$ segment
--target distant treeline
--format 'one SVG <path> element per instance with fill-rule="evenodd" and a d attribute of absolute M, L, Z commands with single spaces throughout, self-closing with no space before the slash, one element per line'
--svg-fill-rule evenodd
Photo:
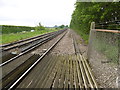
<path fill-rule="evenodd" d="M 35 29 L 35 27 L 23 26 L 18 26 L 6 25 L 1 25 L 2 30 L 2 34 L 4 34 L 15 33 L 25 31 L 29 31 Z"/>
<path fill-rule="evenodd" d="M 70 24 L 70 28 L 71 28 L 78 31 L 79 32 L 83 34 L 89 34 L 90 28 L 91 21 L 92 22 L 94 22 L 98 24 L 103 23 L 104 23 L 104 26 L 107 26 L 102 28 L 112 29 L 116 29 L 120 28 L 120 27 L 116 26 L 117 23 L 120 26 L 118 23 L 120 23 L 120 22 L 116 23 L 116 21 L 120 21 L 120 2 L 76 2 L 75 5 L 75 9 L 72 15 L 71 23 Z M 112 24 L 107 23 L 110 22 L 113 21 Z M 99 28 L 101 28 L 100 25 Z"/>

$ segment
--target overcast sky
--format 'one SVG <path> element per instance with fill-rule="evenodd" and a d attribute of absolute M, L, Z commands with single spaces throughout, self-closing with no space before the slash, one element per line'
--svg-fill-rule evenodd
<path fill-rule="evenodd" d="M 74 4 L 76 0 L 0 0 L 0 25 L 17 25 L 32 26 L 36 26 L 40 21 L 42 25 L 47 26 L 51 26 L 64 24 L 65 25 L 69 25 L 74 8 Z"/>

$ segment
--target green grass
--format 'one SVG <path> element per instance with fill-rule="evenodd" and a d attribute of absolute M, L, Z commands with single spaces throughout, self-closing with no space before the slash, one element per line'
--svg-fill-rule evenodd
<path fill-rule="evenodd" d="M 87 44 L 88 44 L 89 34 L 84 34 L 86 33 L 79 31 L 81 30 L 73 30 L 76 31 L 78 33 L 85 42 Z"/>
<path fill-rule="evenodd" d="M 4 34 L 0 35 L 0 37 L 3 37 L 1 38 L 0 39 L 0 44 L 4 44 L 9 43 L 20 40 L 28 38 L 39 35 L 44 34 L 50 32 L 58 31 L 56 29 L 52 28 L 50 29 L 43 30 L 39 31 L 29 32 L 22 33 L 24 32 L 14 33 L 8 34 Z"/>

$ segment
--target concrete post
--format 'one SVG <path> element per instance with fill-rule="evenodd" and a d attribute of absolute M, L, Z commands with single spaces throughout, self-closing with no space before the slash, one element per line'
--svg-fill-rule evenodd
<path fill-rule="evenodd" d="M 92 49 L 92 45 L 93 37 L 95 29 L 95 22 L 92 22 L 91 25 L 90 29 L 89 40 L 87 52 L 87 59 L 90 60 L 91 51 Z"/>

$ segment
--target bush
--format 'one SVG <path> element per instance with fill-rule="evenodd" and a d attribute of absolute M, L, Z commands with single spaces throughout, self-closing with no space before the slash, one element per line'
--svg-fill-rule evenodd
<path fill-rule="evenodd" d="M 24 31 L 29 31 L 35 29 L 34 27 L 22 26 L 18 26 L 6 25 L 1 25 L 2 27 L 2 34 L 3 34 L 16 33 Z"/>
<path fill-rule="evenodd" d="M 36 25 L 35 30 L 39 31 L 40 30 L 45 30 L 45 27 L 41 26 L 37 26 Z"/>

